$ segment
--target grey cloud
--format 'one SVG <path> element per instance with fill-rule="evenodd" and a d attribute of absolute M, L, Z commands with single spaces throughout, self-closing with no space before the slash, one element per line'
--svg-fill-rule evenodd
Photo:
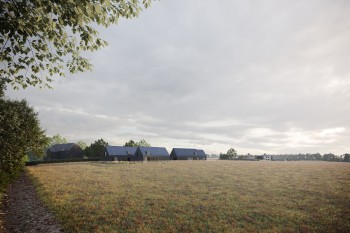
<path fill-rule="evenodd" d="M 350 58 L 350 36 L 349 1 L 238 1 L 212 2 L 178 0 L 156 2 L 137 19 L 121 21 L 117 27 L 101 30 L 101 36 L 109 42 L 109 46 L 89 56 L 95 66 L 93 72 L 69 76 L 54 83 L 54 89 L 41 91 L 34 89 L 17 92 L 9 90 L 8 95 L 12 97 L 26 98 L 38 109 L 41 122 L 49 134 L 61 133 L 68 136 L 73 140 L 82 138 L 91 141 L 101 137 L 108 138 L 112 143 L 120 144 L 131 138 L 138 140 L 144 138 L 155 145 L 174 146 L 201 146 L 209 152 L 223 152 L 234 146 L 240 153 L 299 152 L 324 152 L 345 153 L 350 151 L 348 145 L 350 125 L 348 120 L 350 93 L 350 74 L 347 62 Z M 341 128 L 345 130 L 329 136 L 331 140 L 321 134 L 324 130 Z"/>

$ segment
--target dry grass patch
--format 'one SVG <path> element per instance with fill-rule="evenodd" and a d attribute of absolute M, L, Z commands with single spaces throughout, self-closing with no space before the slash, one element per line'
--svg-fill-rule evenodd
<path fill-rule="evenodd" d="M 124 163 L 102 163 L 96 162 L 47 165 L 41 165 L 29 168 L 30 173 L 37 181 L 40 194 L 61 220 L 66 230 L 71 232 L 234 232 L 347 232 L 350 228 L 350 163 L 304 162 L 287 162 L 199 161 L 183 162 Z"/>

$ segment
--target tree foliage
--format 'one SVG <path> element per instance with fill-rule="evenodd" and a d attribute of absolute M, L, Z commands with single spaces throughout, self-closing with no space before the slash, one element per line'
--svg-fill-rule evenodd
<path fill-rule="evenodd" d="M 101 138 L 93 143 L 89 146 L 85 148 L 84 152 L 85 156 L 90 157 L 103 157 L 105 153 L 105 147 L 108 146 L 108 142 L 105 141 Z"/>
<path fill-rule="evenodd" d="M 3 98 L 5 94 L 6 86 L 6 84 L 4 80 L 0 78 L 0 98 Z"/>
<path fill-rule="evenodd" d="M 237 152 L 234 148 L 230 148 L 227 152 L 227 155 L 230 155 L 228 156 L 234 158 L 237 157 Z"/>
<path fill-rule="evenodd" d="M 75 143 L 83 150 L 87 147 L 87 145 L 84 141 L 80 140 Z"/>
<path fill-rule="evenodd" d="M 116 24 L 120 18 L 130 18 L 137 17 L 143 8 L 147 8 L 151 3 L 152 0 L 142 0 L 142 4 L 137 0 L 53 0 L 49 1 L 35 0 L 0 0 L 0 77 L 16 88 L 21 87 L 25 88 L 29 85 L 42 87 L 48 86 L 54 76 L 65 76 L 66 67 L 70 73 L 75 73 L 90 70 L 92 66 L 88 59 L 84 58 L 81 54 L 85 51 L 95 51 L 107 45 L 107 42 L 99 38 L 99 34 L 96 28 L 97 25 L 107 27 L 112 24 Z"/>
<path fill-rule="evenodd" d="M 5 97 L 1 97 L 0 100 L 0 169 L 1 172 L 0 177 L 0 184 L 17 173 L 22 169 L 27 154 L 43 155 L 43 146 L 47 144 L 48 139 L 45 135 L 45 132 L 41 129 L 37 115 L 33 108 L 24 100 L 19 101 L 6 99 Z"/>
<path fill-rule="evenodd" d="M 145 140 L 146 139 L 141 139 L 137 144 L 137 146 L 149 147 L 152 145 Z"/>
<path fill-rule="evenodd" d="M 346 153 L 345 155 L 344 153 L 344 162 L 349 162 L 350 160 L 350 154 Z"/>
<path fill-rule="evenodd" d="M 325 161 L 332 161 L 336 160 L 336 158 L 334 154 L 332 153 L 327 153 L 329 154 L 325 154 L 322 156 L 322 160 Z"/>
<path fill-rule="evenodd" d="M 229 158 L 227 154 L 220 153 L 219 158 L 221 160 L 228 160 Z"/>
<path fill-rule="evenodd" d="M 132 140 L 130 140 L 123 145 L 126 147 L 137 147 L 136 142 Z"/>
<path fill-rule="evenodd" d="M 237 152 L 234 148 L 230 148 L 227 152 L 226 154 L 220 153 L 219 158 L 219 159 L 223 160 L 227 160 L 237 158 Z"/>
<path fill-rule="evenodd" d="M 49 148 L 54 145 L 57 144 L 63 144 L 68 143 L 68 142 L 67 138 L 64 137 L 59 134 L 57 134 L 51 137 L 49 137 L 48 145 L 48 149 Z"/>
<path fill-rule="evenodd" d="M 130 140 L 124 144 L 124 146 L 135 147 L 142 146 L 146 147 L 150 147 L 152 145 L 149 143 L 144 139 L 143 139 L 138 142 L 136 142 L 132 140 Z"/>

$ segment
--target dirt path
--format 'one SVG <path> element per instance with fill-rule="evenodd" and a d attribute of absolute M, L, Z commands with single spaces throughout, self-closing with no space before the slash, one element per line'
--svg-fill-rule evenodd
<path fill-rule="evenodd" d="M 19 232 L 34 233 L 63 232 L 54 217 L 44 206 L 42 202 L 38 197 L 33 184 L 26 173 L 24 172 L 17 181 L 10 186 L 6 194 L 0 212 L 4 213 L 4 219 L 5 233 Z"/>

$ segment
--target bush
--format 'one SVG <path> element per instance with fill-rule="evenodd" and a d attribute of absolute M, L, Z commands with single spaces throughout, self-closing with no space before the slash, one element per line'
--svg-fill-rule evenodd
<path fill-rule="evenodd" d="M 38 155 L 42 153 L 42 146 L 46 144 L 47 140 L 43 130 L 40 127 L 37 115 L 33 108 L 28 105 L 27 101 L 24 100 L 20 101 L 7 99 L 3 95 L 3 86 L 0 84 L 0 161 L 0 191 L 5 189 L 6 185 L 18 175 L 23 169 L 27 154 L 31 152 Z"/>

